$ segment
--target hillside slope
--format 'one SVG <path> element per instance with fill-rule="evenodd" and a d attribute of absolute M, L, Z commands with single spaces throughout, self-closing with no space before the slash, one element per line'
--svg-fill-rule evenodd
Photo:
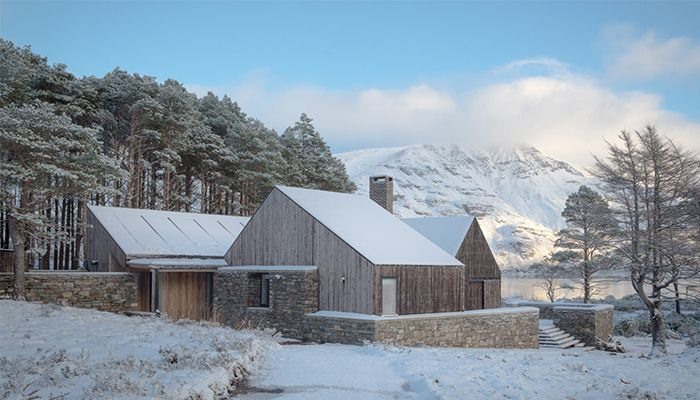
<path fill-rule="evenodd" d="M 386 174 L 395 177 L 395 213 L 401 217 L 470 214 L 478 217 L 502 269 L 523 267 L 540 260 L 552 250 L 555 233 L 564 223 L 561 214 L 567 196 L 583 184 L 591 184 L 592 180 L 570 165 L 546 156 L 530 145 L 510 148 L 470 149 L 454 145 L 416 145 L 404 147 L 368 149 L 336 154 L 346 165 L 349 176 L 357 184 L 359 193 L 368 194 L 368 176 Z"/>

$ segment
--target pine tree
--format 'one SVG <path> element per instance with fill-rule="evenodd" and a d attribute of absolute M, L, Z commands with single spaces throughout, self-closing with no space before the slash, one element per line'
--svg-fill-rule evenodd
<path fill-rule="evenodd" d="M 291 166 L 291 170 L 287 178 L 291 181 L 297 181 L 302 180 L 303 187 L 325 190 L 345 192 L 350 192 L 356 190 L 356 186 L 348 177 L 342 162 L 333 156 L 329 148 L 319 133 L 314 127 L 310 118 L 306 114 L 302 114 L 299 120 L 293 126 L 286 129 L 283 135 L 283 143 L 292 145 L 287 155 Z"/>
<path fill-rule="evenodd" d="M 614 263 L 611 256 L 612 246 L 611 242 L 615 233 L 616 225 L 606 200 L 598 193 L 586 186 L 581 186 L 578 191 L 569 195 L 562 213 L 567 225 L 565 229 L 560 230 L 557 235 L 556 247 L 562 250 L 555 253 L 554 258 L 574 271 L 579 277 L 583 286 L 584 303 L 588 303 L 595 291 L 596 287 L 595 275 L 602 270 L 609 269 Z"/>
<path fill-rule="evenodd" d="M 0 108 L 0 169 L 1 193 L 3 205 L 10 215 L 10 229 L 16 253 L 15 270 L 14 299 L 24 299 L 24 272 L 27 266 L 25 246 L 30 254 L 41 253 L 47 249 L 31 245 L 48 240 L 62 239 L 66 232 L 58 229 L 47 231 L 41 228 L 52 223 L 41 212 L 47 198 L 64 198 L 102 190 L 99 181 L 105 176 L 118 171 L 117 166 L 101 153 L 101 146 L 97 139 L 97 131 L 74 124 L 67 116 L 55 115 L 55 108 L 47 103 L 38 101 L 30 104 Z M 15 191 L 19 192 L 19 202 L 15 202 Z M 46 238 L 47 233 L 53 236 Z"/>
<path fill-rule="evenodd" d="M 258 120 L 251 119 L 232 128 L 229 133 L 230 144 L 234 151 L 236 159 L 235 178 L 234 177 L 235 190 L 238 194 L 238 211 L 240 215 L 250 215 L 257 209 L 263 198 L 280 179 L 286 167 L 286 163 L 283 157 L 278 138 L 274 131 L 267 130 Z"/>

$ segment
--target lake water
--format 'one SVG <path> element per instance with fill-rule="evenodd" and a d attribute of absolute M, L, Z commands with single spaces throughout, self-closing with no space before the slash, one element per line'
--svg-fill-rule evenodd
<path fill-rule="evenodd" d="M 546 301 L 546 291 L 542 286 L 544 280 L 540 278 L 522 277 L 504 276 L 502 279 L 502 298 L 517 297 L 528 299 L 541 300 Z M 628 278 L 606 278 L 600 280 L 598 293 L 594 293 L 593 297 L 602 299 L 610 295 L 618 299 L 631 294 L 635 293 Z M 579 283 L 569 279 L 560 279 L 559 282 L 560 289 L 556 292 L 557 298 L 569 298 L 584 297 Z"/>

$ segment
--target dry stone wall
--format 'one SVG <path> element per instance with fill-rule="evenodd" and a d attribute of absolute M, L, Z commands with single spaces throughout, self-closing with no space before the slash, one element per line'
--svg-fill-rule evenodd
<path fill-rule="evenodd" d="M 337 342 L 351 344 L 358 344 L 367 341 L 374 341 L 393 345 L 486 348 L 513 348 L 522 349 L 538 347 L 538 310 L 534 308 L 519 308 L 515 309 L 496 309 L 460 312 L 389 317 L 367 316 L 339 313 L 321 312 L 307 316 L 308 338 L 319 342 Z"/>
<path fill-rule="evenodd" d="M 540 318 L 545 319 L 551 319 L 556 326 L 561 329 L 590 346 L 595 346 L 595 337 L 605 340 L 612 334 L 613 328 L 613 319 L 614 309 L 613 305 L 604 304 L 565 303 L 557 302 L 553 303 L 512 300 L 507 302 L 507 306 L 514 307 L 522 306 L 533 307 L 540 309 Z"/>
<path fill-rule="evenodd" d="M 286 336 L 294 338 L 303 338 L 306 330 L 304 323 L 306 314 L 316 312 L 318 308 L 318 284 L 317 271 L 315 267 L 301 267 L 294 269 L 284 269 L 245 267 L 230 267 L 221 269 L 214 275 L 214 316 L 220 323 L 239 328 L 267 328 L 274 329 Z M 249 298 L 259 294 L 258 290 L 253 290 L 261 273 L 269 273 L 271 278 L 269 285 L 269 307 L 252 307 L 256 299 Z"/>
<path fill-rule="evenodd" d="M 595 346 L 595 336 L 605 341 L 612 334 L 613 328 L 613 305 L 596 305 L 594 306 L 585 308 L 560 306 L 553 309 L 552 319 L 555 325 L 590 346 Z"/>
<path fill-rule="evenodd" d="M 129 273 L 103 273 L 60 271 L 36 271 L 25 273 L 25 284 L 26 300 L 31 301 L 53 303 L 76 307 L 96 309 L 102 311 L 121 312 L 137 309 L 136 296 L 137 290 L 136 275 Z M 13 290 L 13 273 L 0 273 L 0 298 L 10 298 Z"/>

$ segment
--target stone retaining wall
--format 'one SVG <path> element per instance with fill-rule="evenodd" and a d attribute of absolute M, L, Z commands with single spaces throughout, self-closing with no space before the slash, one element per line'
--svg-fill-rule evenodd
<path fill-rule="evenodd" d="M 75 307 L 96 309 L 101 311 L 120 312 L 137 309 L 136 299 L 137 287 L 135 275 L 130 273 L 100 273 L 69 271 L 34 271 L 25 273 L 25 282 L 26 300 L 31 301 L 62 304 Z M 13 290 L 13 273 L 0 273 L 0 298 L 10 298 Z"/>
<path fill-rule="evenodd" d="M 304 316 L 318 310 L 318 278 L 316 267 L 226 267 L 218 270 L 214 276 L 214 299 L 213 306 L 215 319 L 224 324 L 239 328 L 270 328 L 275 329 L 287 337 L 303 338 L 306 330 Z M 263 273 L 270 273 L 270 307 L 259 307 L 251 306 L 257 300 L 254 296 L 259 296 L 259 292 L 256 288 L 258 276 Z"/>
<path fill-rule="evenodd" d="M 605 341 L 612 334 L 613 328 L 613 306 L 605 304 L 587 308 L 573 307 L 567 307 L 563 306 L 554 308 L 552 319 L 555 325 L 590 346 L 595 346 L 595 336 Z"/>
<path fill-rule="evenodd" d="M 591 346 L 595 346 L 595 336 L 605 341 L 612 334 L 613 328 L 613 320 L 614 306 L 607 304 L 560 303 L 550 303 L 513 300 L 506 302 L 508 306 L 516 307 L 520 306 L 535 307 L 540 310 L 540 318 L 545 319 L 551 319 L 556 326 L 582 341 L 587 345 Z"/>
<path fill-rule="evenodd" d="M 494 309 L 459 312 L 388 317 L 370 316 L 347 313 L 320 312 L 307 316 L 307 325 L 310 329 L 307 333 L 310 339 L 322 342 L 337 342 L 351 344 L 373 341 L 389 344 L 411 346 L 430 346 L 484 348 L 514 348 L 521 349 L 538 347 L 538 309 L 524 307 L 513 309 Z"/>

